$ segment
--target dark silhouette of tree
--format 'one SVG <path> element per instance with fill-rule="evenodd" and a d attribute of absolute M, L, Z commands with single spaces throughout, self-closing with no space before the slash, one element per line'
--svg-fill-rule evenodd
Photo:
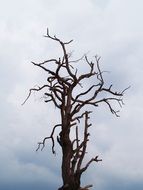
<path fill-rule="evenodd" d="M 35 88 L 31 88 L 27 97 L 23 104 L 27 101 L 33 91 L 44 91 L 44 100 L 46 103 L 51 102 L 55 105 L 56 108 L 60 110 L 60 116 L 61 122 L 53 127 L 50 136 L 46 137 L 40 143 L 39 141 L 37 150 L 44 148 L 46 140 L 52 140 L 52 153 L 55 154 L 55 141 L 59 142 L 62 152 L 62 162 L 61 169 L 63 184 L 58 190 L 72 190 L 87 189 L 93 185 L 88 185 L 83 188 L 81 186 L 81 177 L 83 173 L 87 170 L 91 163 L 103 161 L 101 160 L 98 155 L 92 158 L 84 165 L 83 162 L 85 155 L 87 152 L 87 144 L 89 140 L 89 128 L 91 127 L 91 123 L 89 122 L 91 111 L 89 111 L 89 105 L 97 108 L 102 103 L 106 104 L 110 112 L 119 118 L 118 111 L 113 108 L 113 104 L 117 102 L 121 108 L 123 104 L 123 98 L 124 92 L 129 88 L 127 88 L 120 92 L 114 91 L 112 88 L 112 83 L 110 86 L 106 87 L 103 74 L 105 72 L 101 71 L 99 64 L 100 58 L 101 57 L 95 56 L 95 63 L 89 60 L 86 54 L 78 60 L 71 60 L 71 54 L 67 52 L 66 46 L 72 42 L 72 40 L 68 42 L 64 42 L 55 36 L 50 35 L 47 28 L 47 34 L 45 37 L 57 42 L 60 46 L 62 50 L 63 55 L 58 59 L 53 58 L 40 63 L 31 62 L 32 64 L 43 70 L 47 73 L 48 77 L 46 82 L 43 86 L 39 86 Z M 83 62 L 88 65 L 89 69 L 86 73 L 80 74 L 78 73 L 78 69 L 74 68 L 73 64 L 79 62 Z M 79 125 L 82 119 L 84 122 L 83 126 L 84 130 L 83 138 L 81 139 L 79 136 Z M 90 78 L 94 78 L 94 84 L 87 84 L 90 86 L 85 90 L 82 86 L 84 82 L 88 82 Z M 60 132 L 56 139 L 54 136 L 56 128 L 60 128 Z M 75 130 L 75 137 L 71 139 L 71 130 Z M 50 69 L 52 64 L 54 69 Z"/>

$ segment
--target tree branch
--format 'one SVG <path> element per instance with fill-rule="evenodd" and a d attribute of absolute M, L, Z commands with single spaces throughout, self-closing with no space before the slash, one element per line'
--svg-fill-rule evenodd
<path fill-rule="evenodd" d="M 92 162 L 98 162 L 102 161 L 102 159 L 98 159 L 99 156 L 95 156 L 97 157 L 91 159 L 86 165 L 86 166 L 81 169 L 80 171 L 81 173 L 85 172 Z"/>
<path fill-rule="evenodd" d="M 37 152 L 39 150 L 42 145 L 41 151 L 44 149 L 46 140 L 51 139 L 52 141 L 52 153 L 55 154 L 55 148 L 54 150 L 55 144 L 54 137 L 53 136 L 56 128 L 63 125 L 60 124 L 58 124 L 54 126 L 52 130 L 51 135 L 49 137 L 45 137 L 42 142 L 40 142 L 39 141 L 38 146 L 36 150 Z"/>
<path fill-rule="evenodd" d="M 85 124 L 84 133 L 84 137 L 82 145 L 81 155 L 80 155 L 77 165 L 77 172 L 79 172 L 81 167 L 81 165 L 83 161 L 86 151 L 88 139 L 89 133 L 88 134 L 88 129 L 91 125 L 92 124 L 88 124 L 89 115 L 88 117 L 89 113 L 87 111 L 85 114 Z"/>
<path fill-rule="evenodd" d="M 74 40 L 71 40 L 67 42 L 63 42 L 58 38 L 56 36 L 52 37 L 49 33 L 49 29 L 47 27 L 47 35 L 44 37 L 47 37 L 55 41 L 59 42 L 62 48 L 64 56 L 65 64 L 66 64 L 66 68 L 69 74 L 72 78 L 76 80 L 76 75 L 73 74 L 70 68 L 68 57 L 68 55 L 66 51 L 65 45 L 71 44 L 70 43 Z"/>
<path fill-rule="evenodd" d="M 49 87 L 47 88 L 51 87 L 48 85 L 44 85 L 40 87 L 38 85 L 38 88 L 31 88 L 29 91 L 29 93 L 27 97 L 21 105 L 24 105 L 31 95 L 32 91 L 41 91 L 43 89 Z"/>

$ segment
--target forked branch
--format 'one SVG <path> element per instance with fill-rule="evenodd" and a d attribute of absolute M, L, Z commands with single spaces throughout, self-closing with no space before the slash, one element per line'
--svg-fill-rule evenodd
<path fill-rule="evenodd" d="M 55 145 L 54 134 L 56 128 L 62 126 L 61 124 L 58 124 L 54 126 L 52 130 L 51 135 L 49 137 L 45 137 L 42 141 L 43 142 L 38 142 L 38 146 L 36 150 L 37 152 L 41 147 L 41 150 L 43 150 L 45 146 L 46 140 L 51 139 L 52 143 L 52 153 L 55 154 L 55 148 L 54 150 Z"/>
<path fill-rule="evenodd" d="M 103 160 L 98 158 L 100 156 L 96 156 L 96 157 L 91 159 L 86 165 L 86 166 L 81 169 L 80 172 L 82 173 L 86 171 L 92 162 L 101 162 Z"/>

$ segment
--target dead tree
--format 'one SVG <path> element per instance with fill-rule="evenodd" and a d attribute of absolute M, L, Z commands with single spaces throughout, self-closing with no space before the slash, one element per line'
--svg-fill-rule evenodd
<path fill-rule="evenodd" d="M 41 148 L 42 150 L 45 146 L 46 140 L 51 139 L 52 143 L 52 153 L 55 154 L 55 141 L 57 140 L 62 150 L 62 160 L 61 171 L 63 183 L 62 187 L 58 190 L 73 190 L 86 189 L 92 186 L 88 185 L 84 188 L 80 188 L 81 180 L 81 175 L 87 170 L 91 163 L 96 162 L 102 161 L 98 155 L 92 158 L 84 165 L 83 162 L 87 149 L 87 143 L 89 140 L 89 129 L 91 125 L 89 121 L 91 111 L 88 111 L 89 105 L 97 108 L 101 103 L 106 104 L 110 112 L 119 118 L 118 111 L 113 108 L 113 103 L 117 102 L 121 108 L 123 104 L 123 100 L 122 98 L 127 88 L 120 92 L 114 91 L 112 85 L 106 87 L 106 85 L 103 76 L 104 72 L 100 68 L 99 62 L 101 57 L 95 56 L 94 62 L 88 59 L 87 55 L 85 55 L 81 58 L 77 60 L 71 60 L 71 55 L 67 51 L 66 46 L 72 42 L 72 40 L 68 42 L 64 42 L 55 36 L 50 36 L 48 29 L 45 37 L 52 40 L 57 42 L 60 46 L 62 50 L 62 55 L 59 59 L 54 58 L 38 63 L 33 62 L 31 63 L 46 72 L 48 76 L 47 80 L 43 86 L 39 86 L 35 88 L 31 88 L 27 97 L 23 104 L 27 101 L 33 91 L 44 91 L 44 100 L 46 103 L 51 102 L 55 105 L 56 108 L 60 110 L 60 116 L 61 122 L 53 127 L 50 136 L 46 137 L 40 142 L 39 141 L 37 150 Z M 83 74 L 79 74 L 77 69 L 72 65 L 78 62 L 84 62 L 84 64 L 87 64 L 89 71 Z M 83 139 L 79 139 L 79 124 L 82 118 L 84 121 L 84 130 Z M 85 90 L 82 89 L 82 85 L 84 81 L 88 82 L 89 78 L 94 78 L 94 84 L 92 84 Z M 54 135 L 56 128 L 60 128 L 60 132 L 56 139 Z M 75 137 L 73 140 L 71 137 L 71 130 L 75 129 Z M 72 92 L 78 87 L 76 94 Z M 53 69 L 50 69 L 51 65 L 54 65 Z"/>

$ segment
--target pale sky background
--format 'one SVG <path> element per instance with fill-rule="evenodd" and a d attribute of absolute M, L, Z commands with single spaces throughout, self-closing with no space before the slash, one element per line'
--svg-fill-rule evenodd
<path fill-rule="evenodd" d="M 73 39 L 74 40 L 69 49 L 74 52 L 75 59 L 79 57 L 84 53 L 89 52 L 89 56 L 91 57 L 97 54 L 101 56 L 101 69 L 111 71 L 105 76 L 108 82 L 111 81 L 116 89 L 122 89 L 130 85 L 132 86 L 126 93 L 124 99 L 125 105 L 120 113 L 121 118 L 115 118 L 109 111 L 102 107 L 95 111 L 91 118 L 95 126 L 91 129 L 92 133 L 91 140 L 89 147 L 89 158 L 98 153 L 103 160 L 102 163 L 92 165 L 82 179 L 83 184 L 93 184 L 96 190 L 143 190 L 143 120 L 143 58 L 143 0 L 71 0 L 26 0 L 22 1 L 16 0 L 0 0 L 0 90 L 0 179 L 0 190 L 55 190 L 61 185 L 60 172 L 60 153 L 56 145 L 57 155 L 55 156 L 51 155 L 50 144 L 41 152 L 35 153 L 37 142 L 50 133 L 50 126 L 55 124 L 58 116 L 54 108 L 47 104 L 42 103 L 39 95 L 34 94 L 27 103 L 23 107 L 21 104 L 27 95 L 28 89 L 37 84 L 41 84 L 45 78 L 44 74 L 30 63 L 32 61 L 42 61 L 59 53 L 58 46 L 56 43 L 52 43 L 42 36 L 46 33 L 46 28 L 49 27 L 51 34 L 55 34 L 65 41 Z"/>

